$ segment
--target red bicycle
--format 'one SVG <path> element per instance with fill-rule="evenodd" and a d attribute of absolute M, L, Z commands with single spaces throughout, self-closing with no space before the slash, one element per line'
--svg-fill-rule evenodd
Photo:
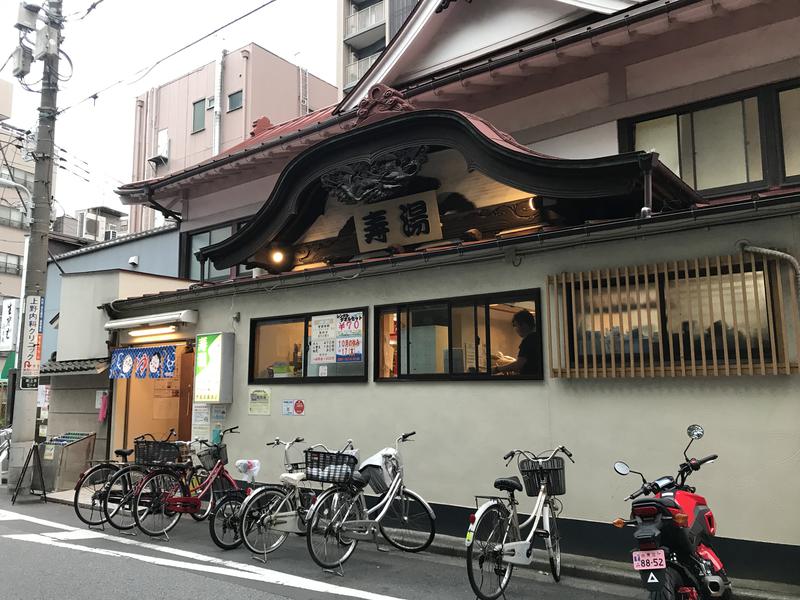
<path fill-rule="evenodd" d="M 202 511 L 202 501 L 210 495 L 212 502 L 218 502 L 225 494 L 239 490 L 237 482 L 224 467 L 227 462 L 227 449 L 223 441 L 226 433 L 238 433 L 237 425 L 223 431 L 219 443 L 209 444 L 207 440 L 197 440 L 207 448 L 197 453 L 199 460 L 209 471 L 207 478 L 197 487 L 189 491 L 184 474 L 192 465 L 191 460 L 177 463 L 168 462 L 153 470 L 138 482 L 134 500 L 133 513 L 136 524 L 141 531 L 151 537 L 163 536 L 168 538 L 167 534 L 177 523 L 183 513 L 196 514 Z"/>

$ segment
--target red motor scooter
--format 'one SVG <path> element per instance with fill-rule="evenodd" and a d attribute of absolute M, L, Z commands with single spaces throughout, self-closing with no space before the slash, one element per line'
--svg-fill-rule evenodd
<path fill-rule="evenodd" d="M 618 527 L 631 526 L 635 528 L 634 537 L 638 545 L 632 552 L 633 567 L 640 573 L 644 587 L 648 590 L 650 600 L 696 600 L 714 598 L 732 598 L 731 586 L 721 561 L 710 545 L 717 529 L 714 517 L 704 497 L 695 493 L 695 488 L 685 484 L 689 475 L 718 458 L 715 454 L 701 459 L 689 458 L 686 453 L 694 441 L 703 437 L 704 431 L 700 425 L 691 425 L 686 432 L 691 439 L 684 452 L 685 462 L 681 464 L 676 477 L 664 476 L 649 483 L 642 473 L 634 471 L 624 462 L 614 463 L 614 470 L 621 475 L 636 473 L 642 477 L 643 485 L 625 500 L 633 500 L 630 519 L 616 519 L 613 524 Z"/>

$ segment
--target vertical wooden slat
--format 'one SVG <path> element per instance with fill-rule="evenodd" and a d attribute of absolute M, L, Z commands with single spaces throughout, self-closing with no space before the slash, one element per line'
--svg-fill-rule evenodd
<path fill-rule="evenodd" d="M 620 376 L 625 379 L 625 363 L 624 340 L 624 328 L 623 324 L 624 314 L 622 310 L 622 287 L 620 279 L 620 269 L 616 267 L 615 271 L 617 295 L 617 309 L 619 320 L 619 338 L 620 350 Z"/>
<path fill-rule="evenodd" d="M 730 294 L 732 310 L 732 315 L 734 332 L 734 342 L 736 365 L 737 375 L 742 376 L 741 357 L 741 353 L 739 345 L 739 333 L 737 313 L 738 313 L 735 290 L 735 275 L 733 267 L 733 260 L 731 254 L 728 257 L 728 263 L 729 271 L 728 275 L 730 287 Z"/>
<path fill-rule="evenodd" d="M 590 337 L 592 361 L 592 374 L 593 378 L 597 378 L 597 359 L 595 343 L 595 328 L 594 323 L 595 317 L 594 300 L 593 283 L 592 281 L 593 273 L 590 269 L 588 273 L 588 287 L 589 301 L 591 325 L 590 333 Z"/>
<path fill-rule="evenodd" d="M 563 325 L 563 339 L 559 334 L 559 362 L 561 362 L 561 349 L 563 346 L 564 359 L 562 368 L 566 370 L 566 376 L 569 380 L 570 376 L 568 361 L 569 348 L 568 339 L 568 324 L 566 300 L 567 296 L 566 291 L 566 282 L 567 276 L 565 272 L 561 274 L 562 302 L 560 305 L 561 313 L 558 317 L 562 319 Z"/>
<path fill-rule="evenodd" d="M 554 286 L 554 295 L 555 313 L 554 317 L 556 329 L 556 344 L 555 346 L 557 362 L 559 366 L 559 372 L 562 368 L 561 346 L 562 347 L 560 308 L 558 293 L 559 282 L 561 275 L 556 275 L 553 282 Z"/>
<path fill-rule="evenodd" d="M 719 374 L 717 354 L 717 349 L 715 331 L 714 325 L 715 323 L 714 319 L 713 300 L 712 281 L 710 259 L 706 255 L 705 260 L 706 280 L 708 284 L 708 295 L 707 293 L 710 327 L 710 338 L 713 366 L 713 373 L 716 377 Z"/>
<path fill-rule="evenodd" d="M 761 313 L 760 299 L 758 289 L 757 265 L 754 254 L 750 253 L 750 261 L 752 274 L 754 301 L 756 310 L 757 326 L 758 332 L 757 336 L 759 353 L 760 370 L 762 375 L 766 375 L 766 370 L 763 341 L 763 323 Z M 765 287 L 767 282 L 765 280 Z"/>
<path fill-rule="evenodd" d="M 584 378 L 588 378 L 588 368 L 587 345 L 587 340 L 585 324 L 585 318 L 583 313 L 584 303 L 583 272 L 579 272 L 579 279 L 580 303 L 580 312 L 581 322 L 585 325 L 582 329 L 582 337 L 581 344 L 583 348 L 583 356 Z"/>
<path fill-rule="evenodd" d="M 646 302 L 646 310 L 648 330 L 648 346 L 649 356 L 650 378 L 655 376 L 654 368 L 653 345 L 653 336 L 652 321 L 650 305 L 650 287 L 648 271 L 648 266 L 644 264 L 644 287 Z"/>
<path fill-rule="evenodd" d="M 645 376 L 645 362 L 643 354 L 642 315 L 641 310 L 641 300 L 638 271 L 638 266 L 634 266 L 634 274 L 635 294 L 637 315 L 638 341 L 639 364 L 640 368 L 639 370 L 641 378 Z"/>
<path fill-rule="evenodd" d="M 705 377 L 708 374 L 707 365 L 705 345 L 705 325 L 703 317 L 702 286 L 702 280 L 700 276 L 700 268 L 699 261 L 696 257 L 694 261 L 695 275 L 695 280 L 697 289 L 698 309 L 700 347 L 702 372 Z"/>
<path fill-rule="evenodd" d="M 616 377 L 615 341 L 614 327 L 613 294 L 612 290 L 611 271 L 608 269 L 605 276 L 606 285 L 608 292 L 608 304 L 607 304 L 609 323 L 609 333 L 610 355 L 611 368 L 610 373 L 612 378 Z"/>
<path fill-rule="evenodd" d="M 798 305 L 798 292 L 796 279 L 794 271 L 789 273 L 791 307 L 792 319 L 795 338 L 795 363 L 800 362 L 800 319 Z"/>
<path fill-rule="evenodd" d="M 785 307 L 784 306 L 784 294 L 782 280 L 782 271 L 780 262 L 776 260 L 775 262 L 777 307 L 776 316 L 773 320 L 775 324 L 775 328 L 779 333 L 779 337 L 782 344 L 784 360 L 784 371 L 786 375 L 790 375 L 790 364 L 788 332 Z M 777 365 L 778 360 L 776 355 L 775 362 Z"/>
<path fill-rule="evenodd" d="M 578 322 L 576 316 L 576 305 L 579 299 L 576 297 L 575 278 L 574 272 L 570 274 L 570 289 L 572 301 L 573 339 L 573 346 L 575 377 L 579 377 L 579 365 L 577 336 L 578 326 Z"/>
<path fill-rule="evenodd" d="M 752 353 L 752 343 L 749 319 L 749 311 L 746 284 L 744 255 L 741 251 L 739 255 L 740 271 L 740 278 L 741 282 L 745 324 L 747 344 L 746 350 L 747 352 L 748 367 L 750 376 L 754 374 L 754 367 Z"/>
<path fill-rule="evenodd" d="M 688 260 L 684 260 L 684 266 L 687 303 L 689 315 L 688 326 L 689 324 L 689 342 L 690 350 L 691 370 L 692 376 L 696 376 L 696 360 L 694 346 L 694 334 L 693 317 L 692 296 L 690 288 L 691 284 L 689 273 L 689 269 Z M 681 338 L 682 336 L 682 323 L 681 325 Z"/>
<path fill-rule="evenodd" d="M 720 256 L 716 256 L 716 262 L 721 316 L 722 340 L 725 374 L 726 375 L 730 375 L 729 353 L 727 341 L 727 326 L 725 304 L 725 298 L 723 292 L 723 276 Z"/>
<path fill-rule="evenodd" d="M 669 328 L 670 323 L 669 314 L 667 314 L 667 321 L 668 327 L 662 336 L 666 335 L 668 340 L 670 371 L 671 377 L 675 377 L 675 365 L 674 342 L 672 334 Z M 669 271 L 668 262 L 663 263 L 664 277 L 664 288 L 665 305 L 664 309 L 666 314 L 669 309 Z M 662 358 L 664 353 L 662 348 Z"/>
<path fill-rule="evenodd" d="M 547 276 L 547 292 L 545 296 L 547 319 L 548 360 L 551 370 L 551 375 L 554 377 L 560 377 L 556 370 L 556 366 L 553 362 L 552 341 L 552 324 L 553 322 L 551 312 L 551 294 L 553 291 L 553 276 Z"/>
<path fill-rule="evenodd" d="M 778 375 L 779 359 L 777 351 L 778 340 L 774 337 L 776 335 L 780 336 L 775 325 L 775 316 L 772 309 L 772 281 L 770 277 L 770 259 L 765 256 L 764 261 L 763 274 L 765 285 L 766 324 L 773 375 Z M 774 262 L 777 275 L 780 277 L 780 264 L 775 260 Z"/>
<path fill-rule="evenodd" d="M 600 334 L 601 356 L 601 377 L 607 377 L 606 362 L 606 348 L 605 344 L 606 340 L 606 331 L 604 314 L 603 290 L 600 269 L 596 273 L 596 281 L 598 285 L 597 294 L 598 292 L 598 304 L 600 319 Z"/>
<path fill-rule="evenodd" d="M 659 334 L 658 338 L 659 344 L 658 343 L 660 363 L 660 376 L 664 378 L 665 374 L 664 351 L 665 351 L 663 334 L 661 320 L 662 311 L 660 287 L 659 282 L 659 266 L 657 263 L 653 265 L 655 270 L 654 277 L 654 285 L 656 298 L 658 321 L 658 330 Z"/>
<path fill-rule="evenodd" d="M 628 325 L 629 347 L 629 368 L 631 377 L 635 377 L 635 369 L 632 334 L 632 316 L 630 292 L 630 277 L 627 265 L 624 269 L 625 284 L 626 292 L 626 310 Z"/>

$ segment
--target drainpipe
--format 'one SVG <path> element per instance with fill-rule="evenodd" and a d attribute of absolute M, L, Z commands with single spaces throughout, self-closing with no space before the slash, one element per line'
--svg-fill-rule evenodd
<path fill-rule="evenodd" d="M 640 159 L 640 168 L 642 169 L 644 181 L 643 182 L 644 205 L 640 211 L 640 218 L 650 218 L 652 215 L 652 174 L 653 164 L 658 158 L 658 153 L 651 153 Z"/>
<path fill-rule="evenodd" d="M 243 67 L 242 71 L 244 80 L 242 86 L 242 109 L 243 121 L 242 140 L 247 140 L 250 132 L 248 114 L 250 112 L 249 101 L 249 91 L 248 87 L 250 82 L 249 72 L 250 64 L 249 65 L 250 51 L 247 49 L 242 49 L 241 54 L 243 61 Z"/>
<path fill-rule="evenodd" d="M 212 115 L 212 156 L 218 155 L 220 151 L 221 129 L 221 111 L 223 98 L 224 63 L 227 51 L 223 49 L 219 58 L 216 63 L 215 69 L 214 92 L 214 107 Z"/>
<path fill-rule="evenodd" d="M 738 244 L 742 252 L 746 252 L 774 258 L 788 262 L 795 272 L 796 284 L 796 290 L 800 298 L 800 262 L 793 255 L 772 249 L 755 246 L 750 245 L 748 240 L 743 240 Z"/>

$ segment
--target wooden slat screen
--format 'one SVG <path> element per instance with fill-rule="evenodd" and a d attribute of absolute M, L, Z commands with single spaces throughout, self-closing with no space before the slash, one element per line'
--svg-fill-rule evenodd
<path fill-rule="evenodd" d="M 546 303 L 548 324 L 547 353 L 552 377 L 575 378 L 625 378 L 746 375 L 779 375 L 797 372 L 800 329 L 796 280 L 790 267 L 776 259 L 746 253 L 559 274 L 548 277 Z"/>

